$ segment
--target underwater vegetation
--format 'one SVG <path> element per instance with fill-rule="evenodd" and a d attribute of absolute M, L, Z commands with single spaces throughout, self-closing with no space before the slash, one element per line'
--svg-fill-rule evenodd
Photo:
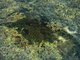
<path fill-rule="evenodd" d="M 80 0 L 0 0 L 0 60 L 80 60 Z"/>

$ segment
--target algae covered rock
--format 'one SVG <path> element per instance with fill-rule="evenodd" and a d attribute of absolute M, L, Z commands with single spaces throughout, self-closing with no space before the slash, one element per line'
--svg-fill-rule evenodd
<path fill-rule="evenodd" d="M 0 60 L 80 60 L 80 20 L 79 22 L 80 18 L 80 1 L 78 0 L 0 0 Z"/>

